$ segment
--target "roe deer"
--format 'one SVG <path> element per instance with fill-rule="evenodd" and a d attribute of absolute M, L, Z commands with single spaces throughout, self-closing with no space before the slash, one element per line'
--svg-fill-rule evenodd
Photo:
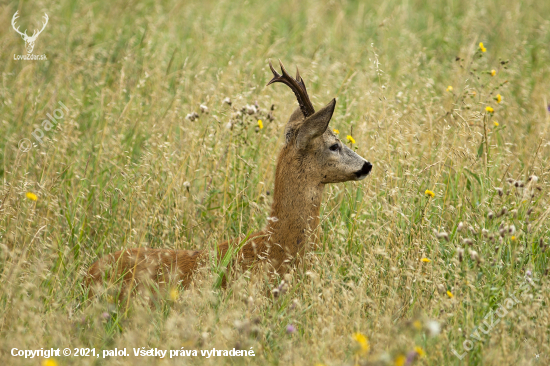
<path fill-rule="evenodd" d="M 278 74 L 269 61 L 274 77 L 267 85 L 277 82 L 283 83 L 290 87 L 296 96 L 299 106 L 291 115 L 285 130 L 285 143 L 278 157 L 271 214 L 265 229 L 251 235 L 241 248 L 238 248 L 239 240 L 231 240 L 219 244 L 217 250 L 218 261 L 222 261 L 231 247 L 230 255 L 236 253 L 232 260 L 245 270 L 258 261 L 266 262 L 274 273 L 284 274 L 288 269 L 304 252 L 309 234 L 315 236 L 315 232 L 319 225 L 319 217 L 322 194 L 325 184 L 364 179 L 372 169 L 371 164 L 343 144 L 328 126 L 334 111 L 336 102 L 334 98 L 325 107 L 316 112 L 311 103 L 304 83 L 297 70 L 296 79 L 291 78 L 280 61 L 282 75 Z M 136 248 L 122 250 L 98 260 L 90 267 L 86 280 L 87 284 L 98 283 L 105 279 L 113 280 L 121 279 L 125 287 L 147 280 L 159 285 L 165 284 L 168 276 L 184 286 L 189 286 L 194 271 L 198 268 L 200 259 L 209 256 L 205 251 Z M 223 286 L 227 277 L 223 276 Z"/>

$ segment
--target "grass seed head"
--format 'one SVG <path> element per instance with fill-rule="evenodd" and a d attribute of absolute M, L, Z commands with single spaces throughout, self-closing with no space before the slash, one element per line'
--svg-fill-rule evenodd
<path fill-rule="evenodd" d="M 458 246 L 457 251 L 459 262 L 462 262 L 464 257 L 464 249 L 460 247 L 459 248 Z"/>

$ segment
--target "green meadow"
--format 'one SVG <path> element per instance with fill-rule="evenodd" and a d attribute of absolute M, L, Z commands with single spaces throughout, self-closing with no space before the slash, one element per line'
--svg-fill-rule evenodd
<path fill-rule="evenodd" d="M 139 1 L 6 1 L 0 4 L 0 359 L 4 365 L 397 365 L 550 365 L 550 133 L 550 1 L 525 0 L 223 1 Z M 212 262 L 199 270 L 191 287 L 135 297 L 120 304 L 108 291 L 89 299 L 83 287 L 85 272 L 98 258 L 124 248 L 214 249 L 217 243 L 262 229 L 269 217 L 277 155 L 284 142 L 284 127 L 297 105 L 293 92 L 281 84 L 265 86 L 272 76 L 267 61 L 280 59 L 292 74 L 298 65 L 315 109 L 338 99 L 330 127 L 338 131 L 341 140 L 374 165 L 371 174 L 362 181 L 326 186 L 321 209 L 320 240 L 308 250 L 300 266 L 278 281 L 268 281 L 265 272 L 233 273 L 226 289 L 218 285 L 219 268 Z M 47 60 L 20 60 L 16 55 L 26 55 L 25 43 L 10 24 L 17 10 L 19 31 L 39 29 L 45 12 L 50 20 L 35 42 L 33 55 L 46 55 Z M 71 349 L 71 356 L 35 357 L 13 356 L 13 350 Z M 201 356 L 201 350 L 253 350 L 254 356 Z M 134 356 L 134 348 L 167 350 L 167 356 Z M 129 356 L 103 356 L 103 350 L 126 349 Z"/>

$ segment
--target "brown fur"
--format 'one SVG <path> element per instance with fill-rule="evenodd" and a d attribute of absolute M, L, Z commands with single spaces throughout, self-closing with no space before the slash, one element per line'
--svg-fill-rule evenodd
<path fill-rule="evenodd" d="M 266 262 L 274 273 L 283 274 L 302 256 L 308 243 L 316 241 L 322 194 L 325 184 L 362 179 L 370 172 L 370 164 L 340 142 L 328 127 L 335 105 L 334 99 L 325 107 L 306 119 L 299 108 L 292 114 L 285 131 L 286 142 L 279 155 L 276 169 L 274 193 L 271 214 L 265 229 L 252 235 L 239 251 L 232 262 L 238 264 L 244 271 L 256 262 Z M 118 251 L 99 260 L 90 267 L 86 280 L 87 286 L 105 280 L 114 281 L 121 278 L 124 287 L 132 282 L 138 283 L 148 280 L 160 285 L 174 280 L 184 286 L 188 286 L 202 259 L 206 259 L 208 255 L 206 251 L 199 251 L 137 248 Z M 240 241 L 232 240 L 218 245 L 217 257 L 219 261 L 225 256 L 229 248 L 234 248 Z M 340 148 L 337 152 L 331 149 L 336 145 Z"/>

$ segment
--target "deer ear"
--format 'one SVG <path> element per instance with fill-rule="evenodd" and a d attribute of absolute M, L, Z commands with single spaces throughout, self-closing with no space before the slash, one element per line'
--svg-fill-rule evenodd
<path fill-rule="evenodd" d="M 320 136 L 325 132 L 332 117 L 335 108 L 336 100 L 334 99 L 324 107 L 310 116 L 306 118 L 299 128 L 296 142 L 299 149 L 303 149 L 314 139 Z"/>

